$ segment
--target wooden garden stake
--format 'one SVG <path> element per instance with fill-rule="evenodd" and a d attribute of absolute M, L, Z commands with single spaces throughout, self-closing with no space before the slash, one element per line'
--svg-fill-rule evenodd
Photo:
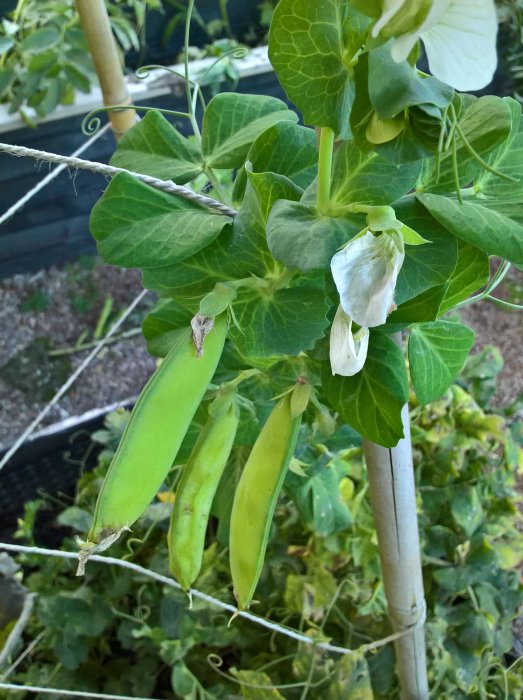
<path fill-rule="evenodd" d="M 404 405 L 402 415 L 405 438 L 394 448 L 385 448 L 364 439 L 363 446 L 367 467 L 371 498 L 378 538 L 384 588 L 388 604 L 388 612 L 395 631 L 401 631 L 413 625 L 424 615 L 425 606 L 417 517 L 416 500 L 408 407 Z M 425 700 L 429 699 L 424 629 L 421 625 L 395 642 L 397 669 L 400 679 L 402 700 Z"/>
<path fill-rule="evenodd" d="M 76 0 L 76 5 L 101 87 L 105 106 L 109 106 L 130 104 L 131 100 L 125 82 L 122 66 L 111 28 L 104 0 Z M 110 111 L 109 116 L 116 139 L 118 139 L 136 123 L 136 112 L 132 109 L 118 111 Z"/>

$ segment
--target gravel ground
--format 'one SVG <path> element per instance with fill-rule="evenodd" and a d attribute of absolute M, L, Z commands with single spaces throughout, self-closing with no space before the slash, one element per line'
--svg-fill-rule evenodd
<path fill-rule="evenodd" d="M 125 271 L 84 258 L 81 264 L 68 265 L 63 269 L 52 268 L 33 275 L 18 275 L 0 282 L 0 445 L 9 445 L 45 405 L 46 401 L 86 356 L 87 350 L 52 360 L 48 359 L 48 350 L 72 347 L 85 334 L 84 342 L 91 342 L 103 307 L 109 297 L 113 299 L 113 308 L 109 323 L 132 301 L 141 290 L 139 274 L 135 271 Z M 137 395 L 155 367 L 155 362 L 147 353 L 144 341 L 138 335 L 105 348 L 62 400 L 43 421 L 41 427 L 74 415 Z M 147 298 L 122 326 L 122 331 L 137 327 L 153 300 Z"/>
<path fill-rule="evenodd" d="M 0 282 L 0 446 L 10 444 L 44 406 L 46 401 L 85 357 L 87 350 L 50 361 L 48 350 L 73 347 L 82 335 L 90 343 L 106 299 L 113 298 L 113 314 L 124 309 L 140 291 L 140 278 L 136 271 L 121 270 L 87 258 L 61 269 L 52 268 L 34 275 L 18 275 Z M 155 367 L 155 361 L 147 354 L 144 341 L 139 336 L 108 346 L 42 423 L 42 427 L 71 416 L 131 397 L 137 394 Z M 500 376 L 495 403 L 502 406 L 514 401 L 523 391 L 523 362 L 521 358 L 521 339 L 523 335 L 523 313 L 503 310 L 491 303 L 483 302 L 463 309 L 462 319 L 476 330 L 476 352 L 487 343 L 499 346 L 506 365 Z M 146 311 L 155 301 L 149 297 L 126 322 L 122 330 L 137 327 Z M 519 284 L 523 294 L 523 273 L 514 271 L 509 283 L 513 289 Z M 498 296 L 508 296 L 505 288 Z"/>

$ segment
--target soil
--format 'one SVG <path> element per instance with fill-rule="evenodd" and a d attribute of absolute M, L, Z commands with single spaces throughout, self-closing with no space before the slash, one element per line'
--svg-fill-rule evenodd
<path fill-rule="evenodd" d="M 54 358 L 48 352 L 74 346 L 79 341 L 91 343 L 102 311 L 112 297 L 112 310 L 108 323 L 134 299 L 141 289 L 139 273 L 108 266 L 92 258 L 83 258 L 60 269 L 51 268 L 33 275 L 18 275 L 0 282 L 0 447 L 9 445 L 36 416 L 56 390 L 85 357 L 87 350 Z M 136 396 L 155 367 L 155 361 L 148 355 L 143 339 L 138 335 L 106 347 L 42 423 L 42 427 L 84 412 Z M 476 331 L 476 351 L 489 344 L 498 346 L 505 360 L 505 366 L 499 377 L 498 388 L 493 404 L 505 407 L 523 393 L 523 362 L 521 358 L 521 340 L 523 336 L 523 312 L 506 311 L 487 301 L 465 307 L 461 313 L 462 320 Z M 495 292 L 499 296 L 520 302 L 518 295 L 523 295 L 523 273 L 515 270 L 504 287 Z M 124 324 L 120 332 L 139 327 L 141 320 L 154 301 L 151 294 Z"/>
<path fill-rule="evenodd" d="M 82 258 L 79 263 L 71 264 L 61 269 L 51 268 L 32 275 L 18 275 L 0 282 L 0 447 L 11 444 L 22 430 L 33 420 L 49 399 L 86 356 L 88 350 L 53 358 L 48 354 L 54 350 L 71 348 L 79 342 L 92 344 L 102 310 L 112 303 L 112 310 L 101 332 L 105 333 L 115 319 L 141 291 L 140 276 L 137 271 L 115 268 L 98 262 L 93 258 Z M 131 338 L 107 346 L 80 377 L 67 394 L 42 422 L 42 427 L 75 415 L 136 396 L 155 368 L 155 360 L 148 355 L 145 343 L 139 334 Z M 144 315 L 154 302 L 152 296 L 146 297 L 121 328 L 118 334 L 139 326 Z"/>

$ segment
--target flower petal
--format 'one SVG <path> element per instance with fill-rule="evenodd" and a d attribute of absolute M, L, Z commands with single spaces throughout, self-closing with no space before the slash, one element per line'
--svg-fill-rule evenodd
<path fill-rule="evenodd" d="M 404 247 L 401 234 L 385 232 L 375 237 L 370 231 L 363 236 L 352 240 L 331 259 L 331 269 L 344 311 L 361 327 L 372 327 L 384 324 L 388 315 L 394 306 L 394 294 L 397 278 L 404 259 Z"/>
<path fill-rule="evenodd" d="M 491 83 L 497 64 L 496 39 L 498 26 L 494 0 L 452 0 L 444 15 L 436 25 L 421 30 L 421 37 L 424 43 L 431 73 L 454 88 L 463 91 L 480 89 Z"/>
<path fill-rule="evenodd" d="M 339 306 L 332 325 L 330 339 L 330 357 L 332 373 L 333 375 L 337 374 L 343 376 L 352 376 L 360 371 L 363 367 L 367 356 L 369 340 L 369 332 L 368 328 L 362 328 L 355 334 L 352 333 L 352 320 L 343 310 L 341 306 Z"/>
<path fill-rule="evenodd" d="M 406 0 L 384 0 L 383 5 L 383 11 L 381 16 L 372 29 L 372 35 L 375 39 L 390 20 L 402 7 L 405 4 Z"/>

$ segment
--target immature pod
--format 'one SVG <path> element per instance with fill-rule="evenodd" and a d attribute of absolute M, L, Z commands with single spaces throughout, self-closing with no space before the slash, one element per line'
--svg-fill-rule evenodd
<path fill-rule="evenodd" d="M 86 559 L 92 553 L 106 548 L 117 539 L 122 530 L 126 529 L 140 517 L 156 494 L 171 467 L 193 417 L 213 376 L 221 356 L 226 338 L 227 326 L 225 317 L 218 317 L 211 331 L 207 324 L 194 347 L 195 327 L 183 334 L 145 386 L 132 412 L 131 417 L 108 471 L 96 504 L 93 524 L 88 536 L 88 542 L 82 545 L 78 574 L 82 573 Z"/>
<path fill-rule="evenodd" d="M 255 443 L 242 473 L 234 498 L 231 516 L 230 541 L 230 564 L 233 583 L 239 609 L 245 609 L 249 606 L 262 570 L 269 533 L 274 512 L 290 460 L 293 456 L 300 424 L 300 416 L 294 417 L 291 406 L 292 394 L 288 393 L 279 402 L 271 413 Z"/>
<path fill-rule="evenodd" d="M 203 429 L 184 468 L 175 496 L 175 501 L 168 536 L 170 570 L 183 587 L 188 590 L 196 579 L 201 569 L 206 531 L 212 502 L 232 449 L 239 421 L 239 411 L 234 390 L 226 388 L 217 398 L 211 407 L 210 416 Z"/>

